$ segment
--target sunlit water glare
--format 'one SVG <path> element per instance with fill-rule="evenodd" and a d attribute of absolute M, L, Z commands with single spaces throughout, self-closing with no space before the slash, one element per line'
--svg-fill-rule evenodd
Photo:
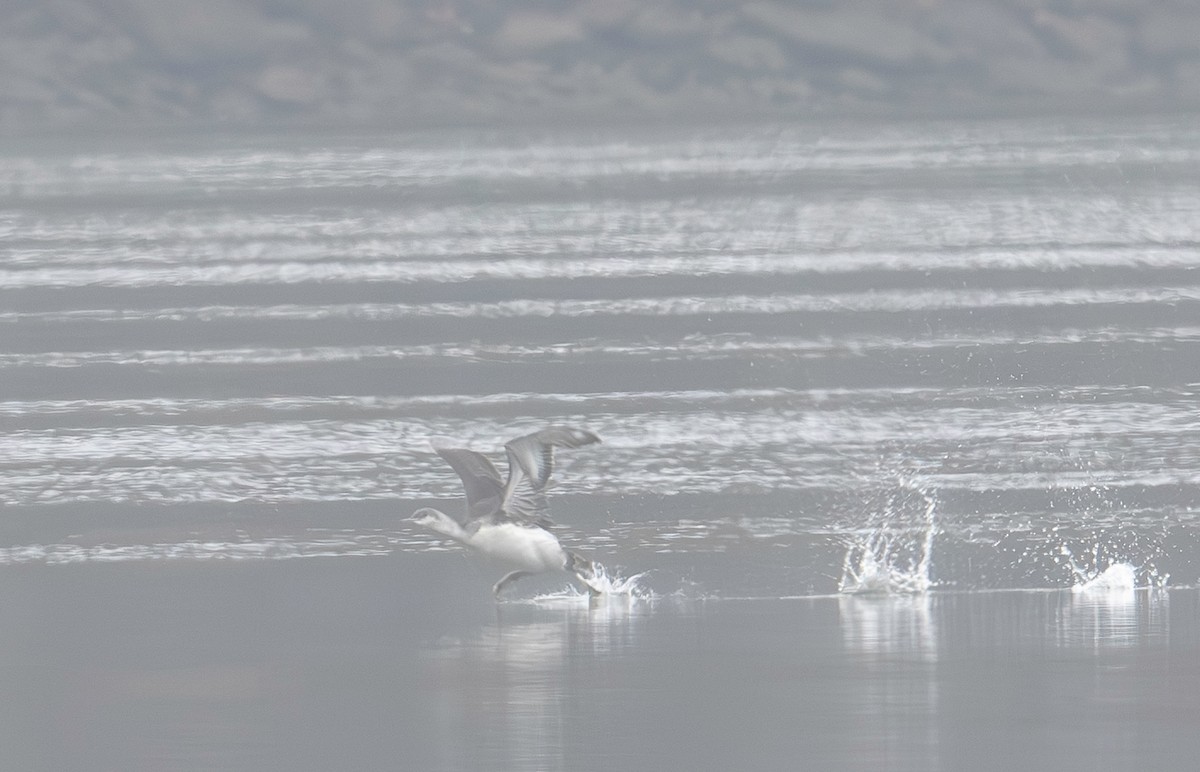
<path fill-rule="evenodd" d="M 263 147 L 252 142 L 125 152 L 11 147 L 0 156 L 0 495 L 9 529 L 0 564 L 369 557 L 451 549 L 401 523 L 417 506 L 458 498 L 460 483 L 429 447 L 435 437 L 497 453 L 507 439 L 550 423 L 584 424 L 605 444 L 562 456 L 552 497 L 567 541 L 636 583 L 613 593 L 726 597 L 1054 588 L 1125 582 L 1112 572 L 1129 565 L 1137 587 L 1196 584 L 1200 449 L 1195 362 L 1199 359 L 1200 138 L 1190 125 L 1161 123 L 1109 134 L 1048 123 L 1007 130 L 968 127 L 732 129 L 679 136 L 475 138 L 381 137 Z"/>

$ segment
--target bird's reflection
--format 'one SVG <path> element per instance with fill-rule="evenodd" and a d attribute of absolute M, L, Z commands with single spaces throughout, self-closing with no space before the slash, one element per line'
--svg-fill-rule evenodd
<path fill-rule="evenodd" d="M 643 603 L 635 599 L 615 597 L 589 603 L 586 598 L 574 597 L 520 605 L 508 603 L 497 608 L 496 620 L 471 636 L 441 642 L 425 651 L 433 677 L 437 679 L 439 742 L 448 767 L 530 769 L 567 769 L 565 729 L 590 695 L 600 688 L 603 669 L 592 665 L 599 659 L 618 654 L 634 646 Z"/>

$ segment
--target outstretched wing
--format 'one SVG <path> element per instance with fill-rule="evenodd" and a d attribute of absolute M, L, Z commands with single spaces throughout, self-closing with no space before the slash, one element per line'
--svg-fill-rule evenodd
<path fill-rule="evenodd" d="M 491 518 L 500 512 L 504 493 L 504 485 L 496 468 L 484 455 L 468 449 L 435 447 L 435 451 L 457 472 L 464 486 L 467 503 L 467 516 L 469 521 L 484 518 Z"/>
<path fill-rule="evenodd" d="M 551 525 L 545 491 L 553 471 L 554 447 L 575 448 L 601 441 L 596 435 L 583 429 L 556 426 L 514 439 L 505 445 L 509 463 L 509 476 L 503 488 L 501 509 L 506 516 L 515 521 L 540 525 L 544 527 Z"/>

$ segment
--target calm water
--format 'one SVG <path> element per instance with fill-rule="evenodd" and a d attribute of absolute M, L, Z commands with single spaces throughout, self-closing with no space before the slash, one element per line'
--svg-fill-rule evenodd
<path fill-rule="evenodd" d="M 576 135 L 474 135 L 12 143 L 0 154 L 0 604 L 0 685 L 8 695 L 0 737 L 14 768 L 160 769 L 369 768 L 436 769 L 782 768 L 847 769 L 1079 768 L 1095 763 L 1186 768 L 1197 755 L 1200 714 L 1200 131 L 1190 121 L 690 130 Z M 605 443 L 562 455 L 552 504 L 564 539 L 601 562 L 626 594 L 591 608 L 554 578 L 534 579 L 497 607 L 487 593 L 499 573 L 402 520 L 422 504 L 453 508 L 459 482 L 429 446 L 443 437 L 486 451 L 550 422 L 586 425 Z"/>

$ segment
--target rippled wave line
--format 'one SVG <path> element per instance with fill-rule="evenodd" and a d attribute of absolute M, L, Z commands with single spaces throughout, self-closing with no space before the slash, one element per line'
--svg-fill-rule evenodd
<path fill-rule="evenodd" d="M 1149 344 L 1163 342 L 1179 343 L 1200 341 L 1200 327 L 1132 329 L 1118 328 L 1072 329 L 1036 334 L 960 334 L 917 339 L 876 335 L 849 336 L 821 339 L 780 339 L 754 340 L 737 337 L 706 338 L 699 336 L 668 344 L 580 343 L 525 346 L 506 344 L 432 344 L 409 346 L 383 346 L 379 345 L 175 350 L 164 349 L 123 351 L 0 353 L 0 367 L 76 368 L 100 365 L 115 365 L 139 367 L 188 367 L 334 363 L 373 360 L 451 359 L 455 362 L 501 362 L 528 361 L 559 363 L 602 356 L 670 361 L 676 359 L 753 357 L 759 360 L 836 355 L 863 356 L 871 353 L 929 350 L 967 346 L 986 347 L 1001 345 L 1054 345 L 1092 343 Z"/>
<path fill-rule="evenodd" d="M 0 158 L 0 190 L 20 191 L 25 196 L 143 186 L 157 182 L 177 185 L 180 179 L 209 190 L 216 186 L 265 188 L 372 187 L 427 184 L 447 180 L 572 180 L 621 176 L 676 176 L 760 174 L 877 169 L 1048 168 L 1136 162 L 1150 164 L 1186 164 L 1200 161 L 1195 132 L 1172 127 L 1143 130 L 1124 148 L 1095 147 L 1085 133 L 1065 132 L 1061 126 L 1027 124 L 1010 136 L 969 132 L 946 136 L 938 142 L 898 127 L 879 138 L 844 129 L 836 133 L 780 129 L 731 135 L 698 132 L 669 138 L 644 137 L 641 142 L 606 142 L 561 135 L 505 147 L 474 141 L 447 142 L 442 136 L 436 146 L 420 135 L 398 147 L 391 138 L 370 149 L 321 148 L 286 151 L 251 148 L 228 150 L 219 155 L 176 153 L 79 154 L 62 160 L 18 155 Z"/>
<path fill-rule="evenodd" d="M 518 299 L 494 302 L 396 303 L 366 303 L 322 305 L 206 306 L 143 310 L 131 309 L 99 309 L 53 312 L 8 312 L 0 314 L 0 322 L 41 321 L 212 321 L 226 319 L 261 319 L 296 321 L 339 319 L 346 320 L 383 321 L 417 318 L 476 318 L 487 319 L 568 317 L 573 318 L 624 316 L 686 316 L 724 314 L 911 312 L 965 309 L 993 309 L 1068 306 L 1171 304 L 1200 301 L 1200 284 L 1167 287 L 1049 288 L 1038 287 L 1006 290 L 970 289 L 896 290 L 835 294 L 795 294 L 704 296 L 666 296 L 639 298 L 579 299 Z"/>
<path fill-rule="evenodd" d="M 576 404 L 613 401 L 646 401 L 681 403 L 714 403 L 808 392 L 774 389 L 740 389 L 726 391 L 708 390 L 566 393 L 548 393 L 532 392 L 479 395 L 444 394 L 395 397 L 381 396 L 334 395 L 317 397 L 274 397 L 219 399 L 188 399 L 46 400 L 0 402 L 0 416 L 13 418 L 45 414 L 126 414 L 171 416 L 204 412 L 225 413 L 238 410 L 267 410 L 273 412 L 288 412 L 341 407 L 365 411 L 376 410 L 391 411 L 420 406 L 458 405 L 471 407 L 508 405 L 526 403 Z"/>
<path fill-rule="evenodd" d="M 285 466 L 261 461 L 255 468 L 233 471 L 222 465 L 117 467 L 92 465 L 26 468 L 5 472 L 6 486 L 0 499 L 6 506 L 33 507 L 105 502 L 131 506 L 217 505 L 235 507 L 247 503 L 277 505 L 364 502 L 395 504 L 397 519 L 407 516 L 420 500 L 443 499 L 450 508 L 461 507 L 462 485 L 448 468 L 429 452 L 384 479 L 330 462 L 324 474 L 307 473 L 304 458 Z M 635 467 L 629 454 L 620 454 L 619 480 L 597 475 L 597 469 L 617 473 L 616 467 L 575 463 L 556 489 L 559 499 L 567 496 L 658 497 L 665 495 L 750 497 L 837 491 L 864 490 L 878 483 L 878 455 L 865 448 L 847 448 L 834 456 L 810 453 L 787 457 L 775 453 L 767 467 L 738 469 L 736 465 L 748 452 L 749 444 L 739 453 L 712 454 L 671 465 L 672 459 L 661 453 L 646 458 L 653 468 Z M 937 464 L 923 464 L 919 474 L 947 497 L 982 493 L 989 502 L 998 494 L 1042 500 L 1078 495 L 1080 513 L 1097 524 L 1106 516 L 1105 502 L 1137 501 L 1151 488 L 1195 491 L 1200 485 L 1196 456 L 1180 459 L 1181 466 L 1148 468 L 1154 452 L 1152 448 L 1136 460 L 1140 466 L 1101 468 L 1077 458 L 1075 467 L 1052 469 L 941 470 Z M 1035 442 L 1014 444 L 1009 450 L 1031 458 L 1041 449 Z M 1073 505 L 1059 502 L 1063 513 Z M 1063 461 L 1050 454 L 1045 461 Z M 1190 513 L 1185 507 L 1172 515 Z"/>
<path fill-rule="evenodd" d="M 635 414 L 589 410 L 587 424 L 604 437 L 607 452 L 639 450 L 648 456 L 683 454 L 698 473 L 705 453 L 715 455 L 772 445 L 785 449 L 799 442 L 806 447 L 865 448 L 887 444 L 909 445 L 922 442 L 937 446 L 972 447 L 1001 440 L 1017 445 L 1082 442 L 1094 444 L 1099 437 L 1124 436 L 1132 441 L 1157 436 L 1184 440 L 1200 432 L 1193 406 L 1182 400 L 1162 405 L 1142 402 L 1045 405 L 1036 410 L 1016 404 L 1002 411 L 995 407 L 943 406 L 867 412 L 855 404 L 832 408 L 742 405 L 739 409 L 706 414 L 648 411 Z M 0 435 L 0 464 L 27 468 L 44 462 L 117 461 L 127 464 L 176 460 L 183 464 L 248 462 L 251 471 L 256 461 L 269 465 L 298 460 L 344 458 L 339 471 L 347 471 L 345 464 L 376 472 L 375 460 L 416 455 L 430 459 L 430 443 L 445 431 L 462 438 L 487 437 L 496 448 L 513 430 L 510 420 L 404 416 L 268 421 L 254 420 L 228 424 L 163 423 L 67 430 L 56 428 L 16 429 Z M 305 473 L 318 474 L 322 467 L 306 461 Z M 1191 456 L 1192 449 L 1176 448 L 1176 457 Z M 729 470 L 717 464 L 712 471 L 723 474 Z"/>
<path fill-rule="evenodd" d="M 999 391 L 992 387 L 941 388 L 933 387 L 904 387 L 795 389 L 786 387 L 719 390 L 703 389 L 561 393 L 547 392 L 503 392 L 485 395 L 443 394 L 405 396 L 347 395 L 227 398 L 223 399 L 186 398 L 43 400 L 0 400 L 0 416 L 12 419 L 62 415 L 134 415 L 152 417 L 227 415 L 241 411 L 250 413 L 262 411 L 277 415 L 317 410 L 345 409 L 361 413 L 402 411 L 411 408 L 455 406 L 471 408 L 545 404 L 578 406 L 581 411 L 594 412 L 607 403 L 649 406 L 771 406 L 781 402 L 826 405 L 837 402 L 865 407 L 913 400 L 930 407 L 948 404 L 978 404 L 1029 405 L 1085 403 L 1169 404 L 1200 399 L 1200 382 L 1190 387 L 1108 387 L 1091 385 L 1056 389 L 1054 400 L 1047 402 L 1043 387 L 1009 387 Z"/>
<path fill-rule="evenodd" d="M 1055 271 L 1075 268 L 1138 267 L 1146 270 L 1193 267 L 1196 253 L 1186 245 L 1170 248 L 1141 244 L 1134 247 L 1096 247 L 1064 249 L 963 250 L 951 260 L 945 252 L 915 253 L 834 252 L 748 255 L 709 254 L 693 245 L 671 246 L 657 241 L 603 249 L 605 257 L 502 258 L 429 260 L 397 259 L 330 259 L 328 251 L 314 252 L 312 260 L 285 259 L 208 262 L 190 260 L 167 263 L 139 260 L 99 266 L 49 266 L 41 251 L 23 261 L 39 267 L 19 268 L 20 254 L 6 256 L 7 268 L 0 269 L 0 289 L 85 287 L 208 286 L 214 285 L 384 282 L 397 283 L 458 283 L 478 279 L 517 280 L 580 278 L 634 278 L 664 276 L 690 276 L 840 274 L 874 271 L 935 272 L 971 270 L 1022 270 Z M 562 242 L 556 239 L 545 251 L 562 253 Z M 527 254 L 533 246 L 523 238 L 518 249 Z M 57 254 L 72 254 L 72 250 L 54 249 Z M 598 248 L 590 243 L 588 252 Z"/>
<path fill-rule="evenodd" d="M 390 554 L 398 550 L 443 551 L 450 548 L 434 540 L 397 533 L 365 533 L 315 538 L 285 537 L 257 540 L 231 541 L 210 540 L 169 543 L 83 545 L 67 543 L 16 545 L 0 548 L 0 565 L 43 563 L 55 565 L 89 562 L 113 562 L 175 560 L 203 561 L 214 560 L 274 560 L 323 557 L 379 556 Z"/>

